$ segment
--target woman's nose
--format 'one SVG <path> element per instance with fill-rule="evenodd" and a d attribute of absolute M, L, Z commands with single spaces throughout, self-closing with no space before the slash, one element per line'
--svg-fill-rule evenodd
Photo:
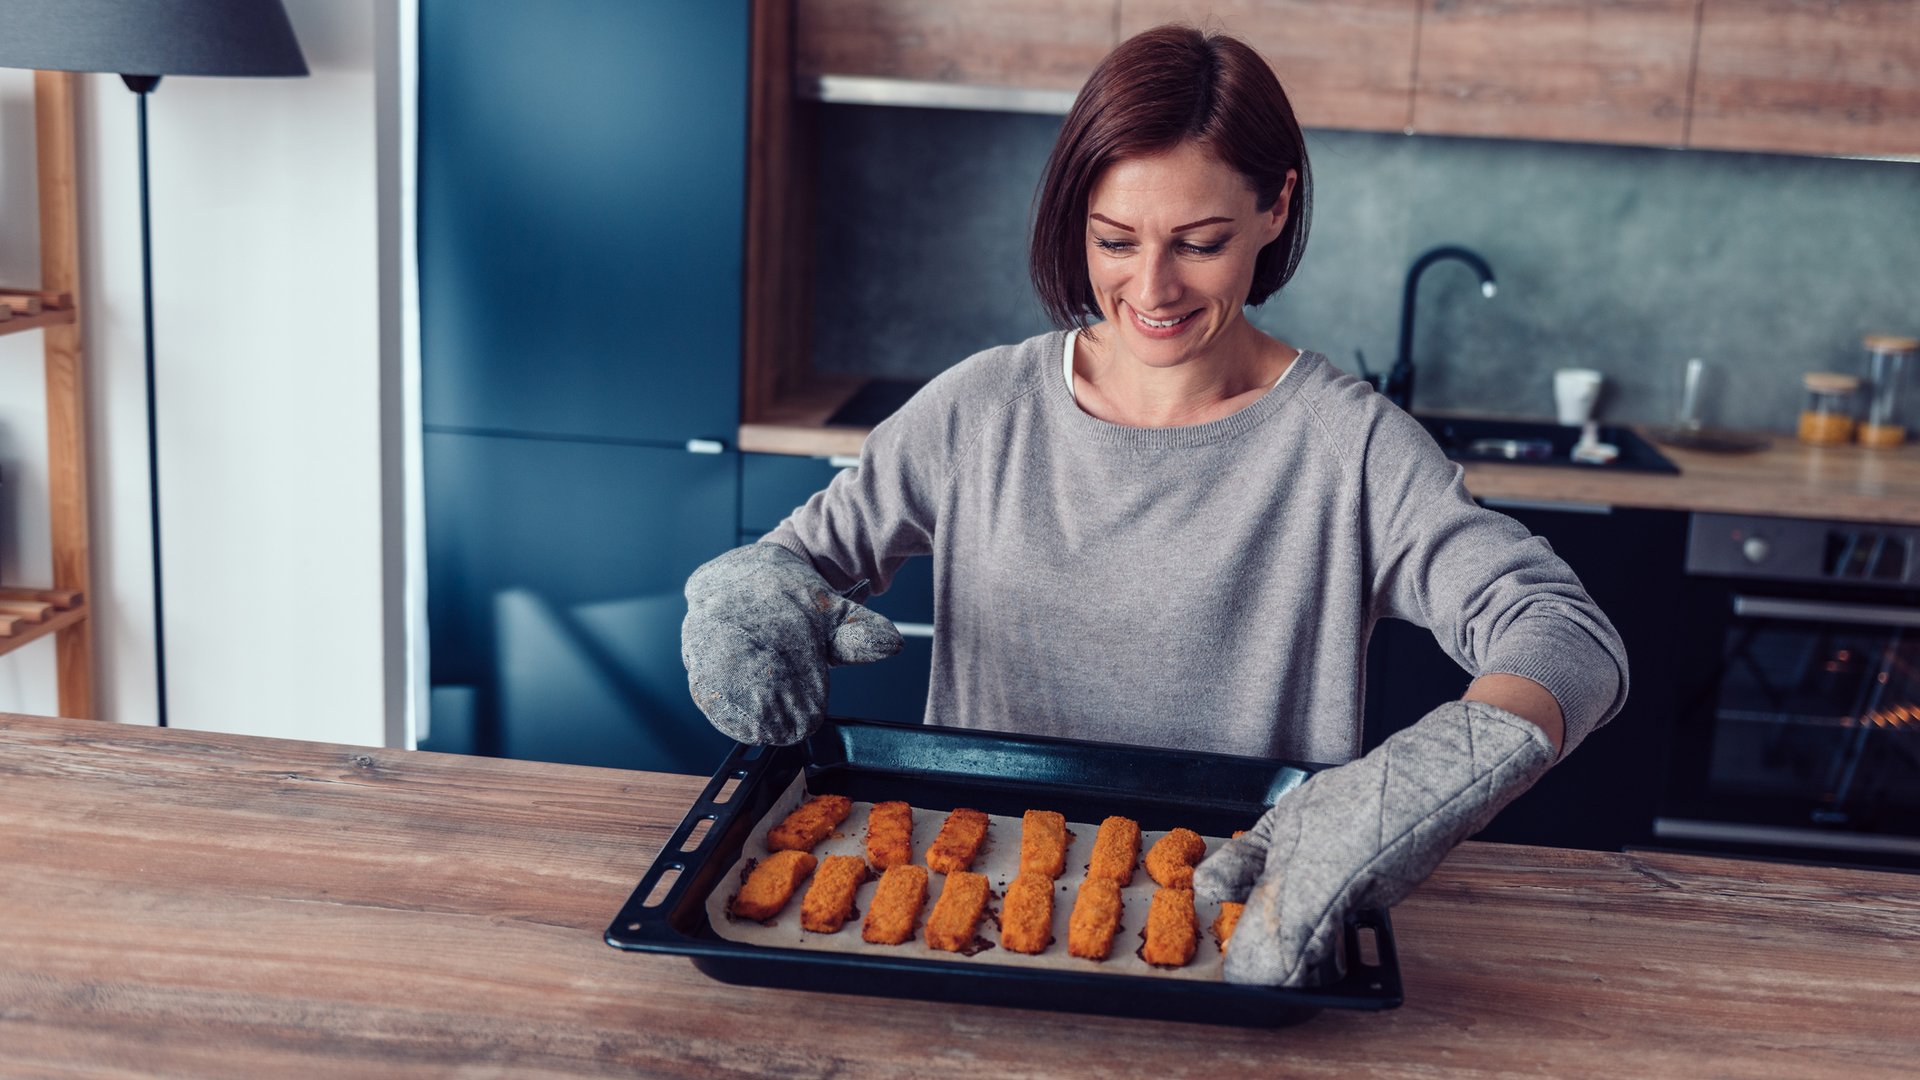
<path fill-rule="evenodd" d="M 1161 252 L 1150 258 L 1141 273 L 1138 282 L 1136 306 L 1144 312 L 1159 312 L 1162 306 L 1176 302 L 1183 292 L 1178 266 L 1170 253 Z"/>

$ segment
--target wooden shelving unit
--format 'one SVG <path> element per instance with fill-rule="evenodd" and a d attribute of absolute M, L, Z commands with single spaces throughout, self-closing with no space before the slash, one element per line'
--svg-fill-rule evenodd
<path fill-rule="evenodd" d="M 0 587 L 0 655 L 51 634 L 56 638 L 59 712 L 66 717 L 88 718 L 93 715 L 92 626 L 88 601 L 90 539 L 88 517 L 84 359 L 81 341 L 75 103 L 76 75 L 57 72 L 36 72 L 34 88 L 42 281 L 30 293 L 42 301 L 43 310 L 35 314 L 16 314 L 0 323 L 0 334 L 37 330 L 43 333 L 48 443 L 47 483 L 53 564 L 50 588 Z M 24 283 L 0 282 L 0 294 L 19 295 Z"/>

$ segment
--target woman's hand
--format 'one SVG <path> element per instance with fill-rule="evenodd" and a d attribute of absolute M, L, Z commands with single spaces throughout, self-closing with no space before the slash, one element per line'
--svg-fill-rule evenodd
<path fill-rule="evenodd" d="M 884 617 L 835 593 L 825 579 L 804 559 L 778 544 L 758 543 L 731 550 L 697 569 L 687 582 L 688 613 L 682 626 L 682 653 L 694 702 L 718 730 L 742 743 L 789 745 L 815 732 L 824 717 L 830 664 L 863 663 L 895 655 L 904 644 L 896 628 Z"/>
<path fill-rule="evenodd" d="M 1389 907 L 1415 889 L 1459 841 L 1473 834 L 1547 770 L 1556 754 L 1542 726 L 1480 700 L 1447 702 L 1357 761 L 1320 771 L 1278 800 L 1249 833 L 1225 845 L 1196 868 L 1195 889 L 1201 897 L 1247 903 L 1226 952 L 1225 977 L 1238 984 L 1308 986 L 1336 956 L 1346 915 L 1358 907 Z"/>

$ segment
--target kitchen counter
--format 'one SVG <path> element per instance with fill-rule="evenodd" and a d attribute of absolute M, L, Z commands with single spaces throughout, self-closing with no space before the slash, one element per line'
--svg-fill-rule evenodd
<path fill-rule="evenodd" d="M 1536 502 L 1574 503 L 1920 525 L 1920 443 L 1891 450 L 1870 450 L 1852 446 L 1821 448 L 1806 446 L 1790 436 L 1773 436 L 1767 449 L 1745 454 L 1719 454 L 1655 445 L 1682 470 L 1679 476 L 1579 468 L 1477 463 L 1467 467 L 1466 485 L 1476 497 Z M 743 451 L 824 456 L 857 455 L 870 428 L 826 427 L 824 422 L 864 381 L 835 375 L 814 380 L 801 393 L 784 400 L 763 422 L 742 424 L 738 435 Z"/>
<path fill-rule="evenodd" d="M 1622 855 L 1468 843 L 1394 913 L 1407 1004 L 1386 1014 L 1326 1012 L 1301 1027 L 1264 1031 L 733 987 L 709 980 L 684 959 L 620 954 L 600 935 L 700 787 L 700 778 L 0 715 L 0 1074 L 228 1077 L 879 1075 L 1425 1076 L 1469 1074 L 1859 1077 L 1907 1075 L 1920 1055 L 1920 877 L 1669 855 Z"/>

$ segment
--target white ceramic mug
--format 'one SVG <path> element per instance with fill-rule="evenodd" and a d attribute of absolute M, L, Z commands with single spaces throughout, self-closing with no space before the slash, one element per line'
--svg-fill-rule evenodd
<path fill-rule="evenodd" d="M 1554 391 L 1557 419 L 1561 425 L 1580 426 L 1592 417 L 1604 378 L 1602 373 L 1594 369 L 1562 368 L 1554 373 Z"/>

